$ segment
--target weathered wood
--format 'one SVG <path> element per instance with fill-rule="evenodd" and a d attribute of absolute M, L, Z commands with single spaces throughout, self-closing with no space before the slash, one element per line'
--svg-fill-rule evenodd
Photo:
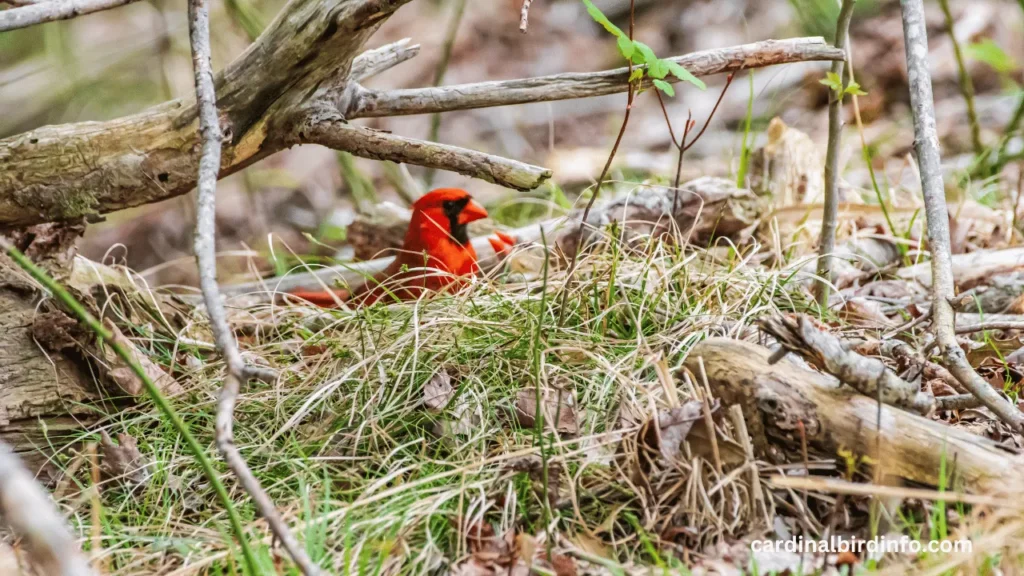
<path fill-rule="evenodd" d="M 322 145 L 338 150 L 346 151 L 360 157 L 406 163 L 425 167 L 444 169 L 522 191 L 535 189 L 552 175 L 551 170 L 483 153 L 437 143 L 407 138 L 392 134 L 335 120 L 331 121 L 320 121 L 312 120 L 299 128 L 303 141 Z"/>
<path fill-rule="evenodd" d="M 836 456 L 841 449 L 872 457 L 884 474 L 932 485 L 940 485 L 938 475 L 944 461 L 967 492 L 982 492 L 1003 487 L 1024 475 L 1024 456 L 987 439 L 933 420 L 877 403 L 847 387 L 840 387 L 835 379 L 807 369 L 788 357 L 773 365 L 768 363 L 769 351 L 764 347 L 741 341 L 712 337 L 690 350 L 685 366 L 699 375 L 701 360 L 714 396 L 726 405 L 738 405 L 743 408 L 747 426 L 760 457 L 783 454 L 794 460 L 800 457 L 800 423 L 804 429 L 809 447 L 816 452 Z"/>
<path fill-rule="evenodd" d="M 423 114 L 488 107 L 583 98 L 626 92 L 628 87 L 629 68 L 624 67 L 595 73 L 566 73 L 526 79 L 495 81 L 441 87 L 393 90 L 357 90 L 346 111 L 346 117 L 351 118 Z M 832 61 L 845 59 L 843 51 L 827 44 L 821 36 L 780 40 L 770 40 L 726 48 L 706 50 L 671 58 L 697 77 L 801 61 Z M 670 76 L 665 81 L 678 82 L 677 78 Z M 649 79 L 644 80 L 645 89 L 650 87 Z"/>
<path fill-rule="evenodd" d="M 195 187 L 199 149 L 198 124 L 194 98 L 174 100 L 131 116 L 104 122 L 86 122 L 45 127 L 0 140 L 0 227 L 24 226 L 47 221 L 71 220 L 154 202 L 186 193 Z M 363 43 L 392 12 L 410 0 L 292 0 L 254 43 L 215 78 L 225 141 L 221 169 L 223 177 L 283 148 L 295 112 L 301 104 L 329 96 L 330 80 L 344 80 Z"/>

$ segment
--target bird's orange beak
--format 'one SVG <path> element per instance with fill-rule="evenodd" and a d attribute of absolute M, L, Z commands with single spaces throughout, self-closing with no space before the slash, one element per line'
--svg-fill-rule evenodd
<path fill-rule="evenodd" d="M 488 217 L 488 213 L 484 207 L 472 200 L 470 200 L 462 210 L 459 215 L 458 222 L 460 224 L 465 224 Z"/>

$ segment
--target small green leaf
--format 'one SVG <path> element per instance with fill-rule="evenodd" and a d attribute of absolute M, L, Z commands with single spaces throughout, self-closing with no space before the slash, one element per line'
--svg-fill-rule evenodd
<path fill-rule="evenodd" d="M 844 92 L 845 95 L 849 95 L 864 96 L 868 94 L 866 93 L 856 81 L 851 81 L 847 86 Z"/>
<path fill-rule="evenodd" d="M 643 42 L 638 41 L 634 41 L 634 45 L 636 46 L 637 54 L 634 55 L 633 62 L 640 65 L 647 64 L 648 65 L 657 60 L 657 57 L 651 48 Z"/>
<path fill-rule="evenodd" d="M 617 45 L 620 52 L 627 60 L 632 59 L 636 51 L 635 43 L 626 36 L 622 35 L 617 37 Z"/>
<path fill-rule="evenodd" d="M 630 83 L 636 82 L 642 78 L 644 73 L 644 68 L 634 68 L 630 75 L 629 80 Z"/>
<path fill-rule="evenodd" d="M 979 42 L 971 44 L 967 47 L 968 54 L 974 59 L 982 62 L 990 66 L 999 73 L 1004 74 L 1010 73 L 1016 70 L 1018 66 L 1017 62 L 1010 56 L 997 44 L 991 39 L 986 39 Z"/>
<path fill-rule="evenodd" d="M 682 81 L 688 82 L 702 90 L 706 89 L 705 83 L 691 73 L 678 63 L 670 60 L 664 60 L 665 64 L 673 75 Z"/>
<path fill-rule="evenodd" d="M 660 79 L 654 79 L 653 83 L 655 87 L 671 97 L 672 97 L 676 94 L 672 85 L 665 81 Z"/>
<path fill-rule="evenodd" d="M 626 37 L 628 41 L 628 37 L 616 26 L 589 0 L 582 0 L 586 7 L 589 14 L 593 20 L 603 26 L 607 31 L 620 38 Z"/>
<path fill-rule="evenodd" d="M 843 88 L 842 82 L 840 78 L 836 73 L 829 71 L 827 74 L 825 79 L 819 80 L 819 84 L 820 83 L 827 86 L 832 90 L 836 92 L 842 92 Z"/>
<path fill-rule="evenodd" d="M 648 75 L 653 78 L 660 79 L 664 79 L 667 75 L 669 71 L 667 63 L 665 60 L 657 59 L 648 64 Z"/>

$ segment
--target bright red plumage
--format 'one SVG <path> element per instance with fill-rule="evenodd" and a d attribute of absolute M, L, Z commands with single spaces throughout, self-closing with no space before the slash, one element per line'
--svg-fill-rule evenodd
<path fill-rule="evenodd" d="M 393 262 L 387 268 L 365 284 L 350 293 L 344 290 L 330 291 L 295 291 L 290 294 L 322 307 L 336 307 L 339 301 L 348 301 L 355 304 L 369 304 L 381 298 L 396 297 L 403 300 L 419 298 L 426 291 L 439 291 L 461 282 L 460 278 L 478 273 L 477 255 L 468 236 L 466 224 L 487 217 L 486 209 L 474 202 L 466 190 L 447 188 L 432 190 L 414 203 L 411 221 L 402 246 Z M 498 233 L 499 239 L 488 239 L 496 252 L 501 253 L 508 250 L 515 240 L 507 235 Z"/>

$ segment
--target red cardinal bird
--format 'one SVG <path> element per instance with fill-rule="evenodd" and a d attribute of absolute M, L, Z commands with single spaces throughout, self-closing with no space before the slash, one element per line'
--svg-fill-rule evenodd
<path fill-rule="evenodd" d="M 414 203 L 411 221 L 402 246 L 393 262 L 384 270 L 360 287 L 350 292 L 346 290 L 318 291 L 292 291 L 292 295 L 323 307 L 336 307 L 339 301 L 348 301 L 360 304 L 369 304 L 388 294 L 403 300 L 417 299 L 425 290 L 438 291 L 460 282 L 459 278 L 479 273 L 477 255 L 468 235 L 467 226 L 470 222 L 488 217 L 486 210 L 472 199 L 466 191 L 453 188 L 431 190 Z M 497 254 L 507 252 L 515 242 L 514 238 L 496 231 L 497 238 L 488 239 Z"/>

